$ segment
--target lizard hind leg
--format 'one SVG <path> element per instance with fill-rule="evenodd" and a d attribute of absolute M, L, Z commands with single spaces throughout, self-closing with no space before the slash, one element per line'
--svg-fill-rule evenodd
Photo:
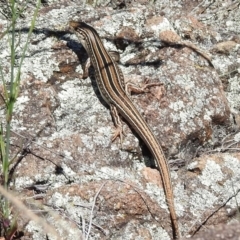
<path fill-rule="evenodd" d="M 112 142 L 116 140 L 117 137 L 120 137 L 120 141 L 122 146 L 123 134 L 124 136 L 123 129 L 123 125 L 117 110 L 117 108 L 113 105 L 111 103 L 110 108 L 111 113 L 113 120 L 114 124 L 116 128 L 115 132 L 112 138 Z"/>
<path fill-rule="evenodd" d="M 139 94 L 148 92 L 151 87 L 163 85 L 162 83 L 149 83 L 149 79 L 146 79 L 142 85 L 143 86 L 138 86 L 132 83 L 128 82 L 125 86 L 125 90 L 129 96 L 130 95 L 132 94 L 130 93 L 134 93 Z"/>

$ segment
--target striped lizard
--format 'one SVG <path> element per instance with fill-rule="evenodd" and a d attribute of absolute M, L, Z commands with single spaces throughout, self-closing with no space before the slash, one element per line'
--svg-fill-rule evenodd
<path fill-rule="evenodd" d="M 71 21 L 69 22 L 70 30 L 76 35 L 88 54 L 95 71 L 96 81 L 101 95 L 107 104 L 109 104 L 110 108 L 116 128 L 116 132 L 113 138 L 114 139 L 119 135 L 121 139 L 122 131 L 122 127 L 118 112 L 128 122 L 142 139 L 150 150 L 156 161 L 160 172 L 166 197 L 166 201 L 168 205 L 173 231 L 173 238 L 175 239 L 180 237 L 176 213 L 174 203 L 173 191 L 168 164 L 165 157 L 162 149 L 156 138 L 148 125 L 134 105 L 128 95 L 125 86 L 123 74 L 111 55 L 106 50 L 96 30 L 92 27 L 83 22 Z"/>

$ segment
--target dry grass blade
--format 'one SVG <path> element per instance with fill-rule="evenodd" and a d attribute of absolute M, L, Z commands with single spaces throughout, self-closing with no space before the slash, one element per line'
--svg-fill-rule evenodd
<path fill-rule="evenodd" d="M 12 194 L 8 192 L 0 185 L 0 193 L 10 201 L 20 212 L 20 214 L 22 213 L 28 218 L 38 224 L 43 228 L 45 232 L 50 234 L 58 239 L 61 239 L 59 235 L 55 229 L 51 226 L 46 221 L 35 214 L 30 210 L 19 200 Z"/>

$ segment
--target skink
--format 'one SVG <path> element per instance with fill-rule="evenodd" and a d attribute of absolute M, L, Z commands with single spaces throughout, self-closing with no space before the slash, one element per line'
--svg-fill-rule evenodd
<path fill-rule="evenodd" d="M 71 21 L 69 23 L 71 31 L 75 33 L 81 43 L 87 52 L 95 71 L 95 74 L 98 87 L 102 97 L 110 107 L 117 130 L 114 138 L 119 135 L 121 136 L 122 128 L 118 113 L 125 118 L 126 121 L 130 124 L 145 143 L 151 152 L 157 163 L 161 176 L 171 219 L 173 231 L 173 239 L 179 238 L 179 231 L 176 213 L 174 203 L 173 191 L 168 164 L 165 157 L 162 149 L 156 138 L 148 125 L 134 105 L 127 93 L 125 89 L 125 85 L 123 75 L 117 64 L 105 48 L 96 30 L 92 27 L 83 22 Z"/>

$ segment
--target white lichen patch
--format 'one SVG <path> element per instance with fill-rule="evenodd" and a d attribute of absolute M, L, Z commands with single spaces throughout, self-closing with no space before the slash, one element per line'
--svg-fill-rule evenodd
<path fill-rule="evenodd" d="M 38 46 L 32 45 L 31 46 L 29 50 L 32 55 L 32 57 L 28 58 L 26 58 L 23 64 L 22 71 L 22 78 L 26 77 L 30 73 L 37 79 L 41 81 L 46 82 L 53 75 L 53 71 L 55 71 L 59 70 L 58 65 L 59 64 L 56 60 L 56 59 L 52 57 L 52 53 L 53 52 L 49 51 L 49 47 L 54 44 L 55 40 L 52 38 L 47 38 L 44 40 L 40 41 L 41 44 L 36 45 Z"/>
<path fill-rule="evenodd" d="M 78 79 L 66 82 L 62 86 L 62 91 L 58 93 L 58 96 L 61 104 L 59 108 L 55 110 L 54 115 L 56 119 L 56 124 L 59 129 L 67 129 L 71 130 L 75 128 L 79 129 L 79 128 L 87 123 L 91 126 L 93 126 L 97 123 L 98 119 L 96 117 L 96 113 L 103 110 L 104 108 L 94 93 L 92 86 L 87 86 L 85 85 L 87 82 L 81 85 Z M 96 104 L 91 105 L 94 101 Z M 89 80 L 88 81 L 90 84 Z M 90 125 L 89 123 L 90 120 Z"/>
<path fill-rule="evenodd" d="M 217 189 L 219 185 L 218 182 L 220 181 L 224 178 L 223 173 L 219 164 L 218 164 L 214 161 L 208 160 L 200 176 L 198 177 L 201 183 L 209 187 L 211 186 L 211 189 L 216 190 L 216 187 Z"/>
<path fill-rule="evenodd" d="M 240 188 L 240 174 L 239 176 L 240 168 L 240 161 L 239 159 L 228 154 L 224 155 L 224 166 L 230 169 L 231 169 L 232 173 L 229 173 L 225 185 L 225 189 L 222 191 L 225 196 L 226 199 L 236 194 L 237 190 L 239 190 Z M 235 208 L 237 207 L 236 202 L 240 202 L 240 194 L 237 194 L 237 196 L 231 199 L 233 200 L 229 201 L 227 205 L 231 207 L 231 208 Z"/>
<path fill-rule="evenodd" d="M 174 31 L 173 27 L 172 26 L 168 20 L 167 18 L 163 17 L 162 16 L 161 21 L 157 21 L 156 24 L 149 24 L 150 27 L 154 32 L 156 36 L 160 35 L 158 34 L 164 31 L 169 30 Z"/>
<path fill-rule="evenodd" d="M 234 137 L 234 139 L 236 142 L 240 142 L 240 133 L 237 133 Z"/>
<path fill-rule="evenodd" d="M 168 211 L 168 207 L 166 203 L 165 197 L 165 193 L 163 188 L 159 188 L 159 186 L 155 184 L 147 182 L 145 192 L 150 195 L 151 195 L 154 200 L 155 198 L 155 200 L 159 205 L 162 208 Z"/>
<path fill-rule="evenodd" d="M 227 208 L 231 209 L 236 208 L 236 201 L 239 202 L 240 198 L 239 194 L 235 197 L 233 197 L 240 188 L 240 179 L 239 175 L 240 169 L 240 163 L 239 159 L 229 154 L 224 154 L 222 158 L 220 158 L 220 155 L 214 155 L 206 160 L 203 159 L 198 168 L 199 163 L 195 161 L 188 166 L 188 169 L 194 170 L 195 168 L 199 169 L 203 168 L 201 172 L 195 180 L 191 184 L 191 188 L 195 190 L 188 196 L 181 196 L 182 200 L 182 204 L 190 206 L 191 213 L 195 216 L 197 216 L 201 219 L 202 212 L 212 209 L 212 211 L 220 206 L 225 203 L 227 203 Z"/>
<path fill-rule="evenodd" d="M 56 208 L 65 208 L 68 203 L 69 203 L 69 199 L 70 199 L 69 195 L 67 194 L 62 195 L 61 193 L 57 192 L 56 192 L 50 197 L 52 198 L 48 200 L 48 203 L 52 206 Z"/>
<path fill-rule="evenodd" d="M 193 215 L 193 216 L 197 216 L 199 217 L 202 215 L 203 211 L 213 207 L 214 204 L 217 203 L 218 199 L 218 197 L 207 189 L 197 188 L 196 188 L 195 192 L 193 192 L 189 198 L 189 202 L 188 203 L 190 207 L 190 210 Z"/>
<path fill-rule="evenodd" d="M 143 67 L 139 68 L 140 72 L 144 75 L 146 76 L 150 76 L 154 74 L 156 71 L 154 67 L 141 66 Z"/>
<path fill-rule="evenodd" d="M 185 206 L 189 204 L 189 198 L 186 191 L 185 192 L 184 185 L 181 183 L 177 183 L 176 187 L 175 185 L 173 190 L 174 192 L 174 200 L 177 216 L 184 216 L 185 214 Z M 170 175 L 174 175 L 173 173 Z"/>
<path fill-rule="evenodd" d="M 26 230 L 30 232 L 31 234 L 32 232 L 32 239 L 45 240 L 45 235 L 43 234 L 44 230 L 43 229 L 39 223 L 35 223 L 34 221 L 30 221 L 26 226 Z M 51 240 L 56 240 L 56 238 L 51 238 Z M 44 219 L 43 221 L 45 221 Z"/>
<path fill-rule="evenodd" d="M 154 225 L 146 225 L 146 227 L 153 237 L 152 239 L 155 240 L 159 240 L 159 236 L 161 236 L 161 240 L 169 240 L 171 239 L 169 235 L 164 229 L 159 227 L 159 226 L 152 224 Z M 140 238 L 138 239 L 140 240 Z"/>
<path fill-rule="evenodd" d="M 26 187 L 27 187 L 31 186 L 34 182 L 34 181 L 31 177 L 25 176 L 21 177 L 18 177 L 17 180 L 14 184 L 15 184 L 15 188 L 16 190 L 20 190 Z"/>
<path fill-rule="evenodd" d="M 18 113 L 24 110 L 25 107 L 29 100 L 30 100 L 28 96 L 19 96 L 17 99 L 16 103 L 15 104 L 15 108 Z"/>
<path fill-rule="evenodd" d="M 68 175 L 67 176 L 72 178 L 72 177 L 76 176 L 76 172 L 72 170 L 69 166 L 64 163 L 60 166 L 63 168 L 64 174 Z M 69 159 L 68 160 L 69 162 Z"/>
<path fill-rule="evenodd" d="M 187 169 L 190 170 L 192 170 L 196 168 L 198 164 L 198 162 L 196 161 L 195 161 L 191 162 L 191 163 L 187 165 Z"/>

